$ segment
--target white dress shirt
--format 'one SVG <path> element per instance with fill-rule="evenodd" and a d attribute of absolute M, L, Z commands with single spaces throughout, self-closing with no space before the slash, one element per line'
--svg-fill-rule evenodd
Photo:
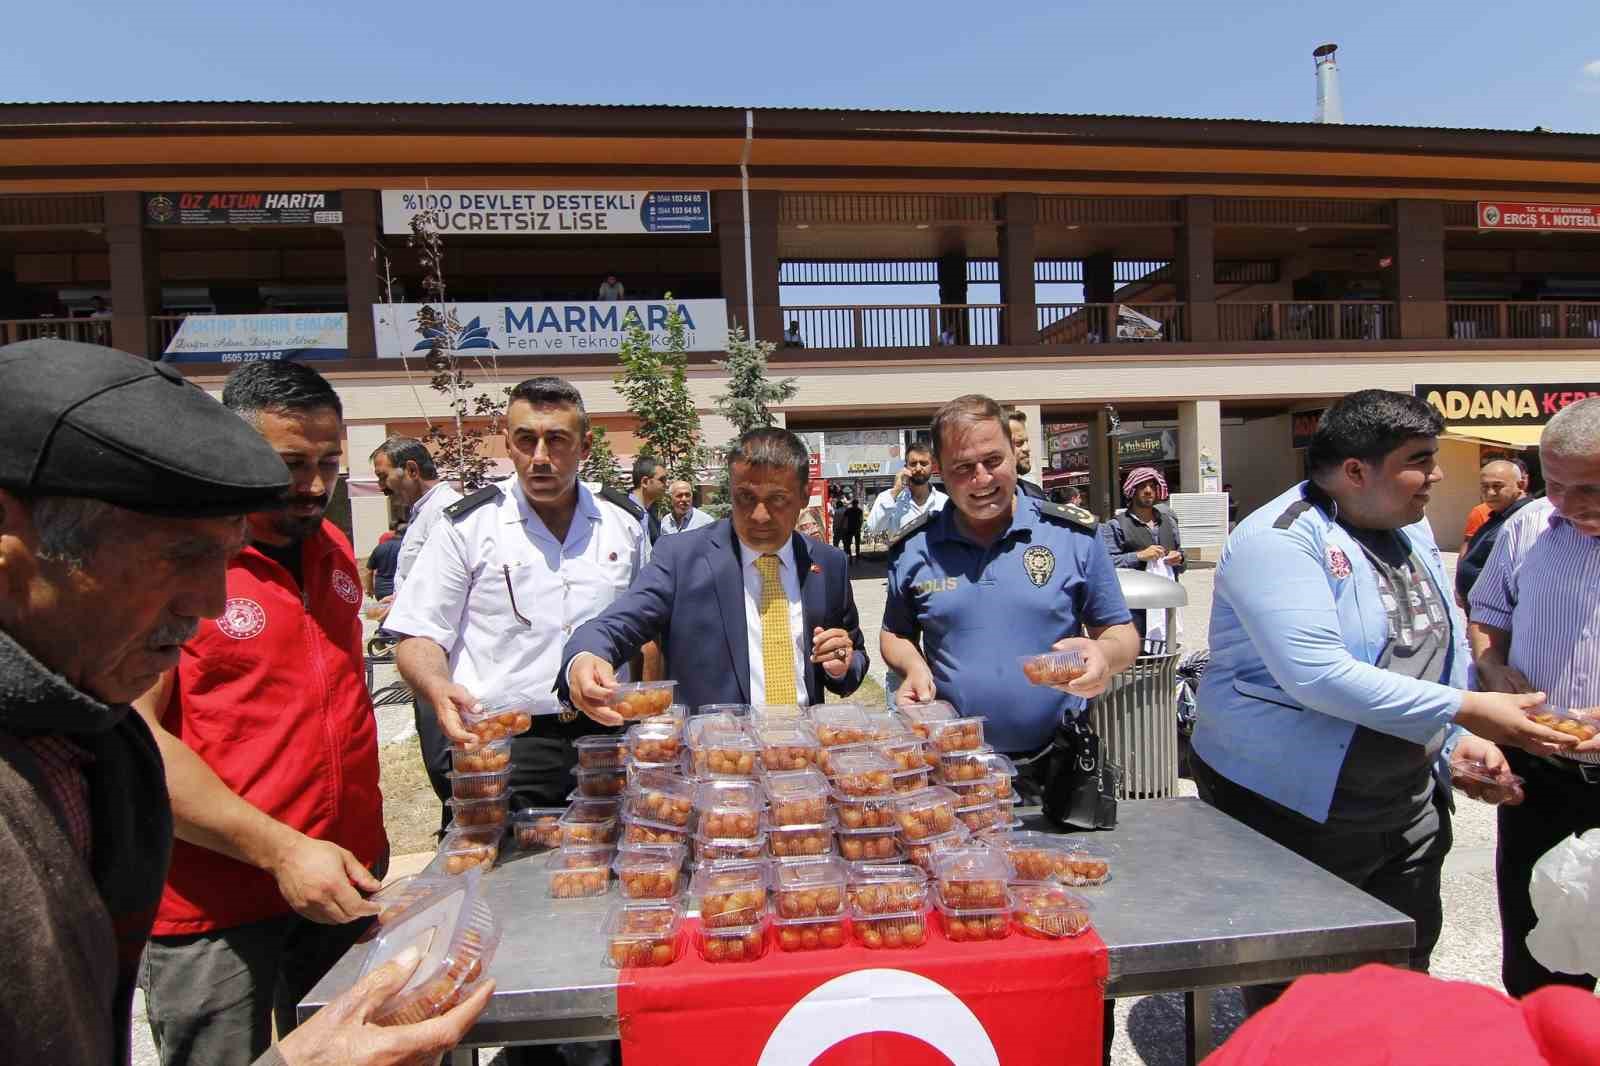
<path fill-rule="evenodd" d="M 763 644 L 760 607 L 763 579 L 755 563 L 762 553 L 751 548 L 740 541 L 747 633 L 747 641 L 750 675 L 750 702 L 755 705 L 766 703 Z M 805 628 L 799 578 L 791 537 L 775 554 L 779 561 L 779 575 L 789 607 L 790 628 L 795 657 L 795 676 L 797 697 L 801 706 L 811 703 L 806 687 L 810 661 L 810 636 L 804 632 Z"/>
<path fill-rule="evenodd" d="M 452 679 L 481 698 L 530 689 L 547 693 L 553 689 L 565 641 L 578 626 L 598 615 L 626 590 L 648 559 L 648 540 L 639 521 L 619 507 L 597 497 L 580 483 L 576 508 L 565 540 L 557 541 L 525 497 L 516 477 L 500 483 L 503 496 L 458 518 L 439 522 L 385 623 L 386 630 L 435 640 L 446 652 Z"/>
<path fill-rule="evenodd" d="M 428 489 L 411 507 L 408 514 L 408 525 L 400 547 L 394 579 L 394 590 L 396 595 L 421 554 L 429 533 L 438 521 L 444 509 L 461 498 L 461 494 L 448 482 L 441 480 Z"/>
<path fill-rule="evenodd" d="M 889 490 L 882 491 L 876 499 L 865 522 L 865 530 L 874 535 L 884 534 L 892 538 L 906 525 L 925 514 L 940 511 L 948 499 L 947 495 L 935 487 L 930 487 L 929 495 L 921 506 L 916 503 L 909 488 L 904 488 L 897 494 Z"/>
<path fill-rule="evenodd" d="M 679 525 L 676 515 L 669 510 L 661 520 L 661 529 L 663 534 L 685 532 L 706 527 L 714 523 L 715 519 L 707 513 L 696 508 L 691 508 L 682 525 Z"/>

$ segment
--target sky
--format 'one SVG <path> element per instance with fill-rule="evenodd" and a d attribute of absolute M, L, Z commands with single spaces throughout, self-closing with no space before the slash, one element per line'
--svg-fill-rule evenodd
<path fill-rule="evenodd" d="M 674 0 L 590 2 L 317 3 L 289 0 L 266 4 L 67 0 L 12 4 L 0 42 L 0 101 L 207 99 L 679 104 L 1081 113 L 1309 120 L 1314 108 L 1313 46 L 1338 42 L 1347 122 L 1361 123 L 1600 132 L 1600 5 L 1593 0 L 1548 0 L 1526 7 L 1483 0 L 1393 0 L 1386 4 L 1170 0 L 1121 3 L 1044 0 L 1022 5 L 889 0 Z"/>

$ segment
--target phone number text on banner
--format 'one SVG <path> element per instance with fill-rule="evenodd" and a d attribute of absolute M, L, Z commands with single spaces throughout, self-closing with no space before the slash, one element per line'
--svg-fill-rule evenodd
<path fill-rule="evenodd" d="M 381 358 L 423 357 L 437 336 L 452 350 L 483 355 L 500 354 L 521 356 L 614 353 L 621 347 L 630 312 L 638 316 L 657 346 L 666 343 L 669 316 L 675 306 L 684 320 L 686 347 L 689 351 L 725 351 L 728 329 L 726 300 L 717 299 L 674 301 L 531 303 L 380 304 L 373 307 L 377 349 Z"/>
<path fill-rule="evenodd" d="M 164 349 L 163 361 L 240 363 L 257 361 L 339 359 L 347 357 L 347 313 L 326 313 L 322 314 L 212 315 L 188 315 Z"/>
<path fill-rule="evenodd" d="M 427 215 L 436 233 L 491 235 L 562 234 L 630 234 L 661 235 L 706 234 L 711 233 L 710 194 L 706 191 L 518 190 L 385 190 L 382 195 L 384 233 L 409 234 L 416 215 Z"/>

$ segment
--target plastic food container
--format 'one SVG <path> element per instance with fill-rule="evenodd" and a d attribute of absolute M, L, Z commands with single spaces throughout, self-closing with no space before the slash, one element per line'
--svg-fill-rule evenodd
<path fill-rule="evenodd" d="M 1056 884 L 1012 885 L 1012 917 L 1018 929 L 1027 935 L 1048 939 L 1056 939 L 1080 935 L 1091 927 L 1090 904 L 1080 896 Z"/>
<path fill-rule="evenodd" d="M 654 770 L 642 770 L 635 775 L 632 788 L 625 796 L 625 809 L 633 817 L 662 825 L 683 828 L 689 825 L 694 806 L 695 785 L 677 774 L 658 769 Z"/>
<path fill-rule="evenodd" d="M 857 942 L 869 949 L 894 949 L 917 948 L 926 943 L 927 929 L 925 913 L 922 909 L 897 913 L 869 915 L 852 908 L 851 928 Z"/>
<path fill-rule="evenodd" d="M 620 894 L 626 898 L 639 900 L 676 898 L 682 886 L 682 865 L 686 851 L 682 845 L 619 849 L 613 862 L 613 867 L 618 877 Z"/>
<path fill-rule="evenodd" d="M 767 834 L 763 832 L 753 839 L 719 839 L 692 837 L 696 863 L 716 863 L 733 861 L 746 862 L 758 861 L 767 858 Z"/>
<path fill-rule="evenodd" d="M 513 838 L 521 851 L 539 851 L 553 849 L 561 844 L 559 819 L 565 814 L 565 808 L 551 807 L 531 807 L 519 809 L 511 815 Z"/>
<path fill-rule="evenodd" d="M 977 716 L 927 724 L 928 740 L 931 746 L 942 754 L 959 751 L 975 751 L 983 748 L 983 717 Z"/>
<path fill-rule="evenodd" d="M 994 834 L 986 838 L 986 842 L 1004 852 L 1015 870 L 1013 882 L 1036 882 L 1050 880 L 1073 886 L 1101 885 L 1111 878 L 1111 865 L 1103 845 L 1071 835 L 1066 836 L 1030 831 L 1013 831 L 1002 834 Z"/>
<path fill-rule="evenodd" d="M 658 715 L 654 715 L 642 720 L 651 722 L 668 721 L 675 721 L 681 724 L 690 716 L 689 708 L 684 704 L 675 702 L 669 705 L 667 710 Z"/>
<path fill-rule="evenodd" d="M 650 681 L 619 684 L 608 701 L 610 707 L 626 720 L 638 720 L 667 713 L 673 703 L 676 686 L 676 681 Z"/>
<path fill-rule="evenodd" d="M 1581 741 L 1586 741 L 1600 734 L 1600 718 L 1593 717 L 1577 711 L 1555 708 L 1546 705 L 1523 712 L 1534 722 L 1574 737 Z"/>
<path fill-rule="evenodd" d="M 975 780 L 956 782 L 945 782 L 943 786 L 955 793 L 961 806 L 979 803 L 998 801 L 996 775 L 986 775 Z"/>
<path fill-rule="evenodd" d="M 549 893 L 552 898 L 561 899 L 587 898 L 605 894 L 609 883 L 610 864 L 615 850 L 611 846 L 581 845 L 577 846 L 564 846 L 551 854 Z"/>
<path fill-rule="evenodd" d="M 501 826 L 451 829 L 444 835 L 434 859 L 426 869 L 430 872 L 455 876 L 480 866 L 486 869 L 496 861 L 503 832 Z"/>
<path fill-rule="evenodd" d="M 510 775 L 509 770 L 486 773 L 465 773 L 451 770 L 446 776 L 451 780 L 452 796 L 457 799 L 481 799 L 501 797 L 506 794 Z"/>
<path fill-rule="evenodd" d="M 945 900 L 942 893 L 935 891 L 935 902 L 945 937 L 952 942 L 969 942 L 1003 939 L 1009 935 L 1012 899 L 1009 894 L 1002 892 L 998 906 L 962 908 L 949 905 Z"/>
<path fill-rule="evenodd" d="M 780 859 L 802 859 L 832 855 L 834 851 L 834 824 L 829 817 L 821 823 L 780 827 L 770 827 L 768 831 L 768 846 L 773 857 Z"/>
<path fill-rule="evenodd" d="M 902 838 L 909 841 L 916 841 L 946 834 L 954 828 L 957 797 L 948 789 L 936 787 L 898 796 L 893 805 L 897 827 Z"/>
<path fill-rule="evenodd" d="M 869 751 L 876 751 L 876 746 L 866 742 L 823 747 L 819 753 L 817 766 L 823 773 L 831 777 L 834 772 L 834 759 L 843 753 Z"/>
<path fill-rule="evenodd" d="M 893 763 L 881 753 L 868 748 L 847 750 L 831 757 L 830 763 L 835 789 L 840 793 L 849 797 L 890 795 L 893 790 Z"/>
<path fill-rule="evenodd" d="M 1015 798 L 1013 782 L 1019 771 L 1013 762 L 1006 755 L 993 751 L 981 751 L 978 756 L 988 769 L 995 786 L 996 798 L 1002 801 L 1009 801 Z"/>
<path fill-rule="evenodd" d="M 924 742 L 911 735 L 908 734 L 880 741 L 874 746 L 892 761 L 897 772 L 927 769 L 931 766 Z M 932 765 L 937 765 L 937 759 L 932 759 Z"/>
<path fill-rule="evenodd" d="M 770 726 L 783 725 L 808 725 L 807 711 L 797 704 L 764 704 L 749 706 L 747 710 L 748 720 L 751 728 L 758 731 Z"/>
<path fill-rule="evenodd" d="M 1006 891 L 1007 883 L 1016 873 L 1003 851 L 986 847 L 976 846 L 957 849 L 935 856 L 933 862 L 938 897 L 948 906 L 960 910 L 977 910 L 1009 907 Z"/>
<path fill-rule="evenodd" d="M 615 905 L 608 911 L 602 928 L 607 945 L 604 964 L 617 969 L 668 965 L 677 960 L 681 952 L 681 932 L 682 910 L 676 902 L 629 902 Z"/>
<path fill-rule="evenodd" d="M 825 822 L 828 817 L 829 786 L 825 777 L 814 769 L 795 772 L 769 774 L 764 781 L 769 802 L 769 822 L 773 828 L 794 825 L 817 825 Z"/>
<path fill-rule="evenodd" d="M 766 863 L 728 863 L 714 866 L 703 866 L 695 872 L 690 888 L 691 894 L 698 899 L 702 925 L 708 928 L 740 927 L 752 924 L 765 913 L 770 882 L 770 874 Z"/>
<path fill-rule="evenodd" d="M 955 814 L 960 823 L 973 833 L 979 833 L 997 828 L 1004 823 L 1009 824 L 1011 818 L 1009 805 L 1003 814 L 1000 805 L 993 801 L 987 801 L 957 808 Z"/>
<path fill-rule="evenodd" d="M 371 1017 L 374 1023 L 384 1026 L 414 1024 L 439 1016 L 461 1002 L 487 970 L 500 940 L 500 928 L 490 907 L 482 900 L 477 872 L 464 877 L 425 883 L 426 891 L 390 913 L 361 970 L 358 981 L 414 945 L 423 956 L 404 986 L 385 1001 Z"/>
<path fill-rule="evenodd" d="M 474 708 L 461 713 L 462 725 L 485 743 L 525 733 L 531 728 L 534 715 L 560 714 L 562 707 L 560 702 L 550 693 L 515 692 L 482 698 Z"/>
<path fill-rule="evenodd" d="M 896 825 L 893 804 L 895 796 L 873 797 L 847 797 L 834 793 L 833 798 L 838 826 L 842 829 L 892 828 Z"/>
<path fill-rule="evenodd" d="M 870 743 L 879 743 L 901 737 L 912 736 L 903 723 L 893 712 L 882 708 L 864 709 L 866 741 Z"/>
<path fill-rule="evenodd" d="M 458 746 L 452 747 L 452 770 L 463 773 L 478 773 L 503 771 L 509 769 L 511 762 L 510 738 L 487 743 L 472 751 L 467 751 Z"/>
<path fill-rule="evenodd" d="M 693 718 L 704 719 L 724 719 L 736 725 L 741 724 L 749 718 L 753 710 L 752 705 L 741 703 L 713 703 L 699 705 L 693 712 Z"/>
<path fill-rule="evenodd" d="M 836 916 L 827 916 L 787 919 L 775 915 L 772 919 L 775 941 L 781 951 L 803 951 L 832 949 L 842 947 L 848 939 L 846 915 L 841 914 Z"/>
<path fill-rule="evenodd" d="M 626 751 L 624 740 L 621 736 L 607 735 L 590 735 L 577 738 L 573 743 L 577 756 L 577 766 L 586 769 L 608 769 L 617 770 L 623 768 Z"/>
<path fill-rule="evenodd" d="M 664 764 L 677 762 L 682 750 L 682 726 L 674 721 L 655 720 L 638 723 L 628 728 L 623 740 L 628 756 L 637 764 Z"/>
<path fill-rule="evenodd" d="M 1060 651 L 1050 651 L 1034 655 L 1017 657 L 1018 664 L 1029 682 L 1034 685 L 1047 686 L 1064 685 L 1076 680 L 1088 671 L 1082 652 L 1070 650 Z"/>
<path fill-rule="evenodd" d="M 1453 762 L 1450 767 L 1452 778 L 1470 780 L 1487 789 L 1478 797 L 1481 801 L 1496 805 L 1504 803 L 1519 804 L 1525 799 L 1525 782 L 1521 777 L 1507 770 L 1503 775 L 1490 771 L 1482 760 L 1470 760 L 1461 762 Z"/>
<path fill-rule="evenodd" d="M 691 772 L 698 777 L 752 777 L 758 768 L 758 743 L 741 729 L 706 728 L 699 731 L 694 742 L 690 746 Z"/>
<path fill-rule="evenodd" d="M 867 864 L 850 864 L 847 873 L 847 891 L 852 908 L 859 915 L 896 914 L 921 911 L 925 907 L 927 899 L 927 876 L 919 867 L 903 864 L 871 865 Z"/>
<path fill-rule="evenodd" d="M 937 774 L 941 782 L 947 784 L 956 784 L 984 779 L 991 776 L 991 770 L 985 757 L 991 750 L 985 747 L 969 751 L 948 751 L 940 754 Z"/>
<path fill-rule="evenodd" d="M 815 861 L 776 864 L 772 872 L 773 914 L 779 919 L 799 919 L 843 915 L 848 904 L 847 887 L 849 868 L 837 859 L 828 858 Z"/>
<path fill-rule="evenodd" d="M 619 835 L 618 803 L 613 800 L 578 800 L 571 804 L 559 821 L 561 841 L 562 845 L 615 844 Z"/>
<path fill-rule="evenodd" d="M 918 792 L 928 789 L 932 783 L 932 771 L 926 767 L 922 768 L 894 773 L 891 777 L 891 791 L 898 795 Z"/>
<path fill-rule="evenodd" d="M 855 830 L 841 829 L 836 831 L 839 855 L 849 862 L 898 860 L 901 856 L 897 829 L 891 826 L 886 828 L 859 829 Z"/>
<path fill-rule="evenodd" d="M 906 702 L 898 704 L 897 713 L 911 733 L 925 740 L 930 738 L 930 728 L 936 724 L 956 719 L 960 717 L 953 706 L 946 701 L 934 700 L 924 703 Z"/>
<path fill-rule="evenodd" d="M 825 704 L 813 705 L 810 710 L 812 726 L 821 744 L 826 747 L 863 743 L 870 739 L 867 714 L 860 706 L 848 703 Z"/>
<path fill-rule="evenodd" d="M 699 939 L 699 952 L 707 962 L 731 962 L 752 961 L 765 955 L 768 920 L 764 913 L 755 921 L 745 926 L 709 928 L 702 923 Z"/>
<path fill-rule="evenodd" d="M 452 798 L 445 802 L 451 811 L 451 827 L 502 827 L 508 819 L 508 796 L 503 794 L 497 797 L 477 800 L 459 800 Z"/>
<path fill-rule="evenodd" d="M 952 832 L 941 837 L 930 838 L 919 842 L 907 842 L 905 849 L 905 860 L 918 866 L 930 874 L 934 873 L 934 860 L 940 855 L 950 851 L 968 847 L 971 843 L 971 834 L 962 826 L 958 824 Z"/>
<path fill-rule="evenodd" d="M 573 772 L 577 779 L 576 791 L 579 796 L 587 798 L 610 798 L 622 795 L 627 784 L 625 771 L 618 769 L 586 769 L 578 767 Z"/>
<path fill-rule="evenodd" d="M 630 817 L 625 815 L 622 820 L 623 827 L 621 840 L 623 845 L 685 845 L 690 837 L 686 828 L 656 823 L 649 820 Z"/>
<path fill-rule="evenodd" d="M 762 831 L 765 797 L 762 789 L 755 782 L 743 779 L 719 779 L 700 783 L 696 788 L 694 798 L 697 815 L 697 835 L 708 840 L 752 840 Z"/>
<path fill-rule="evenodd" d="M 769 772 L 798 771 L 816 766 L 820 759 L 822 745 L 810 727 L 797 720 L 763 725 L 755 731 L 755 738 L 760 748 L 760 764 Z"/>

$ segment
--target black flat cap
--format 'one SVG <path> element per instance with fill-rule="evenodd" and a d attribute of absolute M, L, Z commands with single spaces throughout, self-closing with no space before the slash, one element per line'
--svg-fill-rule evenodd
<path fill-rule="evenodd" d="M 143 513 L 176 517 L 225 516 L 279 507 L 290 482 L 284 464 L 253 427 L 170 367 L 106 347 L 51 339 L 28 341 L 0 347 L 0 487 L 23 494 L 92 498 Z"/>

